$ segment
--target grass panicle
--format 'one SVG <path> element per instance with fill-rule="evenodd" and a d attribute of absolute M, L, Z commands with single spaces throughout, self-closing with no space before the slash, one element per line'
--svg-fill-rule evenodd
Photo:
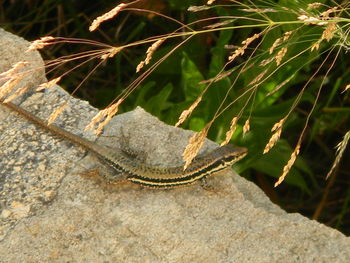
<path fill-rule="evenodd" d="M 90 32 L 97 30 L 103 22 L 118 17 L 121 12 L 143 12 L 166 19 L 176 25 L 172 32 L 145 38 L 132 42 L 114 46 L 90 40 L 48 36 L 33 41 L 27 51 L 39 50 L 49 46 L 60 44 L 70 44 L 93 46 L 90 50 L 64 56 L 46 62 L 46 70 L 50 73 L 67 64 L 77 63 L 62 74 L 40 85 L 37 90 L 47 89 L 55 85 L 63 78 L 74 70 L 92 61 L 98 61 L 73 92 L 79 89 L 81 84 L 87 79 L 108 59 L 124 56 L 131 48 L 148 46 L 147 50 L 141 55 L 145 58 L 132 68 L 139 74 L 111 103 L 94 117 L 86 129 L 96 128 L 96 133 L 100 133 L 105 126 L 118 111 L 122 103 L 171 55 L 193 37 L 201 35 L 218 37 L 221 33 L 245 31 L 247 37 L 239 39 L 239 34 L 235 34 L 225 42 L 225 46 L 230 47 L 233 52 L 222 52 L 220 56 L 227 59 L 213 70 L 205 77 L 197 78 L 200 86 L 195 96 L 189 96 L 191 103 L 190 107 L 173 110 L 179 114 L 176 126 L 183 124 L 192 115 L 206 111 L 202 109 L 206 104 L 202 102 L 216 94 L 222 94 L 220 105 L 210 105 L 210 108 L 218 108 L 208 115 L 213 117 L 204 118 L 207 124 L 203 124 L 200 131 L 191 138 L 183 154 L 186 168 L 201 148 L 209 129 L 220 116 L 227 122 L 231 120 L 229 129 L 226 133 L 222 145 L 230 143 L 234 134 L 244 135 L 251 131 L 250 126 L 254 127 L 254 113 L 264 102 L 261 97 L 265 98 L 271 106 L 278 102 L 277 98 L 292 86 L 299 75 L 303 66 L 295 67 L 296 61 L 309 66 L 317 57 L 316 53 L 329 54 L 337 50 L 350 48 L 349 40 L 350 29 L 349 6 L 333 3 L 333 6 L 318 2 L 306 4 L 299 7 L 285 6 L 268 1 L 263 4 L 261 1 L 242 3 L 238 1 L 232 1 L 232 8 L 241 14 L 236 16 L 236 11 L 223 15 L 195 20 L 187 24 L 152 10 L 143 10 L 132 6 L 141 0 L 137 0 L 126 3 L 118 3 L 113 9 L 95 18 L 89 28 Z M 272 136 L 266 138 L 267 143 L 262 151 L 266 155 L 279 141 L 285 124 L 296 112 L 306 93 L 311 90 L 322 67 L 333 65 L 339 55 L 339 51 L 329 63 L 323 62 L 307 80 L 301 90 L 296 92 L 289 109 L 282 113 L 283 118 L 276 122 L 271 130 Z M 21 71 L 27 62 L 21 61 L 0 75 L 0 79 L 3 83 L 0 90 L 0 97 L 12 100 L 27 90 L 27 87 L 18 87 L 24 75 Z M 316 91 L 317 95 L 311 110 L 305 111 L 306 119 L 294 150 L 275 185 L 279 185 L 291 169 L 299 153 L 302 140 L 318 99 L 323 83 Z M 214 6 L 216 0 L 208 0 L 206 5 L 189 7 L 188 11 L 197 12 L 208 10 L 213 11 L 221 5 Z M 156 61 L 153 58 L 158 50 L 169 47 L 174 40 L 180 42 L 169 50 L 165 55 Z M 345 148 L 345 138 L 338 148 L 338 153 L 330 173 L 339 162 Z M 49 120 L 56 118 L 66 108 L 62 106 L 55 110 Z M 344 84 L 343 94 L 350 89 L 350 84 Z M 241 118 L 246 120 L 242 127 L 237 121 Z M 329 70 L 320 79 L 324 84 Z M 327 56 L 325 60 L 333 58 Z M 285 73 L 291 71 L 289 75 Z M 213 92 L 217 88 L 217 93 Z"/>

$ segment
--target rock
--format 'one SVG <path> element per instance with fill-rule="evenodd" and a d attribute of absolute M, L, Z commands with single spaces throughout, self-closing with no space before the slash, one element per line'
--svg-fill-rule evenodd
<path fill-rule="evenodd" d="M 44 63 L 39 53 L 37 52 L 26 52 L 27 49 L 30 43 L 22 38 L 14 35 L 0 28 L 0 49 L 1 53 L 0 68 L 0 73 L 4 72 L 8 70 L 16 63 L 22 61 L 26 61 L 30 64 L 22 68 L 21 72 L 26 74 L 25 78 L 21 82 L 19 86 L 27 86 L 33 88 L 46 81 Z M 5 81 L 0 79 L 0 86 Z"/>
<path fill-rule="evenodd" d="M 200 183 L 176 189 L 162 190 L 143 188 L 131 185 L 116 185 L 110 188 L 100 182 L 87 177 L 87 168 L 93 168 L 97 162 L 82 149 L 55 137 L 37 127 L 0 105 L 0 199 L 0 256 L 0 262 L 213 262 L 350 262 L 350 239 L 337 231 L 297 214 L 288 214 L 269 201 L 260 189 L 231 170 L 227 170 L 208 178 L 206 187 Z M 181 154 L 192 132 L 166 125 L 140 108 L 131 112 L 116 116 L 106 128 L 98 143 L 118 146 L 121 141 L 126 141 L 129 147 L 147 153 L 144 160 L 148 163 L 167 166 L 181 163 Z M 22 106 L 44 119 L 61 103 L 68 101 L 69 105 L 56 124 L 92 140 L 96 138 L 90 133 L 82 133 L 84 128 L 96 111 L 86 103 L 72 98 L 58 87 L 28 96 Z M 218 146 L 208 141 L 203 152 Z"/>

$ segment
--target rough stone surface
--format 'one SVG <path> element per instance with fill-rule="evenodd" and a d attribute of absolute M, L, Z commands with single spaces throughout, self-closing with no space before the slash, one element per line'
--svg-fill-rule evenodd
<path fill-rule="evenodd" d="M 23 73 L 23 78 L 20 84 L 18 84 L 18 87 L 26 86 L 30 88 L 36 87 L 47 80 L 44 74 L 44 63 L 38 52 L 26 52 L 27 49 L 30 43 L 22 38 L 12 34 L 0 28 L 0 73 L 4 72 L 8 70 L 16 63 L 21 61 L 25 61 L 29 63 L 28 65 L 24 67 L 19 71 Z M 0 78 L 0 84 L 4 83 L 6 79 Z"/>
<path fill-rule="evenodd" d="M 80 148 L 56 138 L 31 124 L 6 108 L 0 105 L 0 210 L 0 262 L 216 262 L 350 262 L 350 239 L 337 231 L 297 214 L 288 214 L 270 202 L 263 192 L 253 184 L 229 170 L 209 178 L 205 188 L 199 183 L 187 187 L 170 190 L 153 190 L 126 184 L 109 187 L 98 181 L 86 177 L 86 168 L 93 168 L 97 161 Z M 175 165 L 181 163 L 181 154 L 191 132 L 167 126 L 139 108 L 131 112 L 117 116 L 107 128 L 99 143 L 118 146 L 121 139 L 127 142 L 129 147 L 148 153 L 145 158 L 148 163 L 162 165 Z M 96 111 L 86 103 L 72 99 L 57 87 L 46 92 L 29 96 L 21 106 L 44 118 L 61 103 L 68 101 L 69 106 L 57 123 L 67 129 L 92 140 L 94 136 L 80 132 Z M 216 145 L 208 141 L 204 151 L 212 149 Z"/>

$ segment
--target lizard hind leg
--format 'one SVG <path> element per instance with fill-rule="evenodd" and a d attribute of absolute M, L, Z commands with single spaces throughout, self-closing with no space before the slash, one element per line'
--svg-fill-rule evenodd
<path fill-rule="evenodd" d="M 105 187 L 110 190 L 114 190 L 117 185 L 119 190 L 120 189 L 130 189 L 130 187 L 134 188 L 135 187 L 139 187 L 139 186 L 132 183 L 128 180 L 127 180 L 125 171 L 120 170 L 115 168 L 116 167 L 110 167 L 105 165 L 101 165 L 98 169 L 98 173 L 99 183 L 104 187 Z"/>
<path fill-rule="evenodd" d="M 101 165 L 93 169 L 91 169 L 85 173 L 81 175 L 84 178 L 88 179 L 92 181 L 103 188 L 104 189 L 110 191 L 114 191 L 117 189 L 129 189 L 131 185 L 132 186 L 135 187 L 132 183 L 125 178 L 125 174 L 123 177 L 123 172 L 116 172 L 116 170 L 110 167 L 101 164 Z"/>

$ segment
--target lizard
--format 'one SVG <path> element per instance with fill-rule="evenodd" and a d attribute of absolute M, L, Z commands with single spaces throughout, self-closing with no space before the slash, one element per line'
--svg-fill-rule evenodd
<path fill-rule="evenodd" d="M 171 167 L 165 167 L 150 165 L 138 160 L 130 153 L 127 150 L 101 145 L 74 134 L 54 124 L 49 125 L 43 120 L 21 107 L 11 102 L 4 102 L 0 100 L 0 103 L 29 121 L 50 133 L 63 139 L 71 142 L 94 154 L 107 169 L 100 169 L 99 175 L 109 183 L 114 183 L 120 180 L 120 176 L 133 183 L 155 188 L 170 188 L 193 183 L 203 178 L 226 168 L 246 156 L 247 152 L 246 148 L 234 146 L 229 144 L 217 148 L 207 154 L 195 158 L 191 164 L 184 170 L 182 165 Z"/>

